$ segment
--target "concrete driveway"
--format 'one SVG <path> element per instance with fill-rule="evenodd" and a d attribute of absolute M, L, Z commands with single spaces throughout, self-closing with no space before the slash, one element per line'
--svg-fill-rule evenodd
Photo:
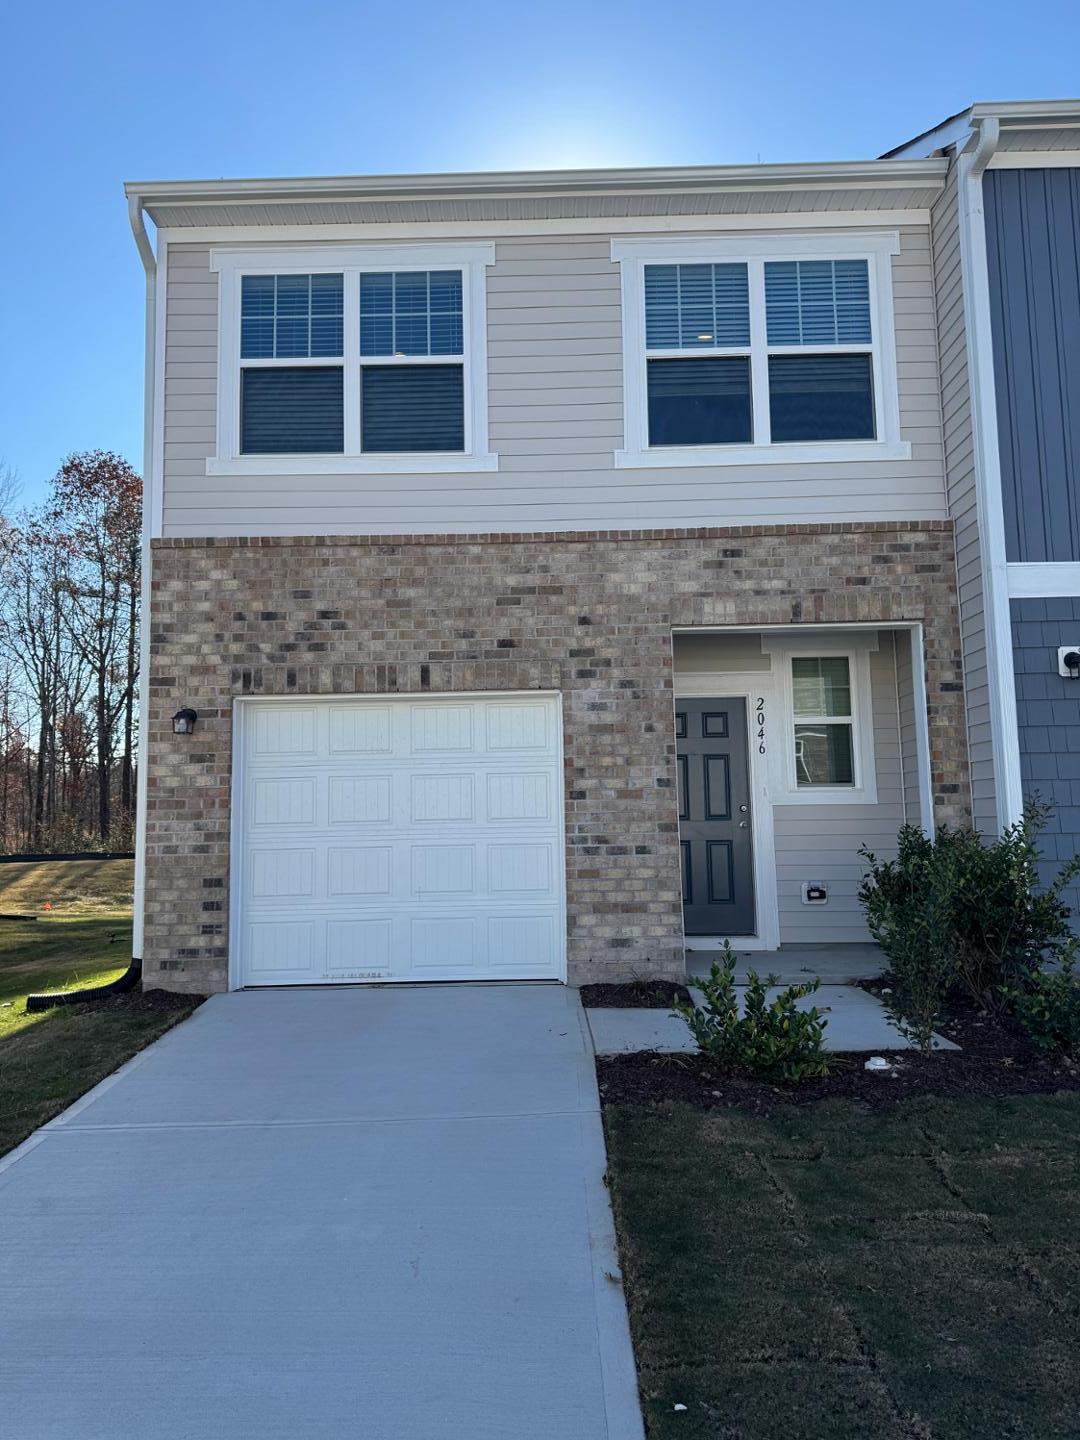
<path fill-rule="evenodd" d="M 216 998 L 0 1163 L 0 1403 L 3 1432 L 21 1440 L 459 1440 L 636 1440 L 643 1433 L 603 1171 L 605 1159 L 590 1045 L 576 991 L 546 984 L 247 992 Z"/>

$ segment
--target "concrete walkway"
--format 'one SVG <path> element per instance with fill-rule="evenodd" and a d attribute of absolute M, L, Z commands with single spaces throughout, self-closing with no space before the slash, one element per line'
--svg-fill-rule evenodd
<path fill-rule="evenodd" d="M 641 1440 L 637 1392 L 603 1171 L 605 1160 L 591 1050 L 577 992 L 558 986 L 467 986 L 254 992 L 220 996 L 0 1163 L 0 1391 L 4 1433 L 22 1440 L 334 1440 L 375 1440 Z"/>

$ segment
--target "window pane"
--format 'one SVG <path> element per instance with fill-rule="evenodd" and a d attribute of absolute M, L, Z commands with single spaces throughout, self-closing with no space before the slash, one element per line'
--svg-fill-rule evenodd
<path fill-rule="evenodd" d="M 340 357 L 343 353 L 343 276 L 339 274 L 241 276 L 241 357 L 245 359 Z"/>
<path fill-rule="evenodd" d="M 343 370 L 339 367 L 316 367 L 246 368 L 241 371 L 241 454 L 299 454 L 341 453 L 343 449 Z"/>
<path fill-rule="evenodd" d="M 752 440 L 750 365 L 747 357 L 702 358 L 693 359 L 652 360 L 648 362 L 648 406 L 649 444 L 655 446 L 677 446 L 744 443 Z"/>
<path fill-rule="evenodd" d="M 871 334 L 868 264 L 865 260 L 769 262 L 765 263 L 765 281 L 768 343 L 774 345 L 870 344 Z"/>
<path fill-rule="evenodd" d="M 362 356 L 410 356 L 461 355 L 463 351 L 463 284 L 461 271 L 419 271 L 415 272 L 365 273 L 360 275 L 360 352 Z"/>
<path fill-rule="evenodd" d="M 799 787 L 854 784 L 852 729 L 850 724 L 803 725 L 795 725 L 795 751 L 797 783 Z"/>
<path fill-rule="evenodd" d="M 361 414 L 362 448 L 364 452 L 464 451 L 463 367 L 459 365 L 430 365 L 364 366 L 362 370 L 362 401 Z"/>
<path fill-rule="evenodd" d="M 774 356 L 769 357 L 771 433 L 773 442 L 874 439 L 875 435 L 874 405 L 871 357 L 867 354 L 827 354 Z"/>
<path fill-rule="evenodd" d="M 793 708 L 796 716 L 851 716 L 850 663 L 846 657 L 800 658 L 792 660 L 793 688 Z"/>
<path fill-rule="evenodd" d="M 747 266 L 743 263 L 724 264 L 645 265 L 646 345 L 650 350 L 748 346 L 750 342 Z"/>

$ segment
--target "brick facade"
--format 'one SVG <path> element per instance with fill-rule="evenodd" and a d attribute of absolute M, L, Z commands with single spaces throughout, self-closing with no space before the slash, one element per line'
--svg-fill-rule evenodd
<path fill-rule="evenodd" d="M 560 689 L 564 703 L 570 980 L 683 974 L 680 873 L 672 713 L 672 627 L 916 621 L 924 622 L 933 794 L 938 820 L 968 819 L 969 795 L 951 522 L 931 521 L 531 535 L 250 538 L 159 540 L 153 553 L 144 983 L 186 990 L 226 989 L 232 699 L 244 695 L 323 695 Z M 200 712 L 194 737 L 174 737 L 169 717 L 183 703 Z"/>

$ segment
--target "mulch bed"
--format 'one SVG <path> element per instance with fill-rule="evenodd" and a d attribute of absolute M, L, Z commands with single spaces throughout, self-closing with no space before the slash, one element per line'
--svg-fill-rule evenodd
<path fill-rule="evenodd" d="M 604 1105 L 646 1106 L 671 1101 L 706 1108 L 739 1107 L 765 1113 L 785 1104 L 802 1104 L 829 1099 L 850 1099 L 875 1109 L 887 1108 L 904 1099 L 930 1095 L 942 1097 L 976 1096 L 995 1097 L 1080 1089 L 1080 1064 L 1038 1049 L 1009 1017 L 1000 1018 L 958 1006 L 940 1027 L 940 1032 L 962 1047 L 959 1052 L 938 1052 L 928 1058 L 915 1051 L 881 1051 L 896 1066 L 890 1075 L 865 1071 L 866 1053 L 837 1053 L 831 1056 L 833 1073 L 821 1079 L 776 1083 L 729 1070 L 700 1055 L 659 1055 L 652 1052 L 597 1058 L 599 1091 Z"/>
<path fill-rule="evenodd" d="M 145 991 L 135 990 L 91 999 L 75 1007 L 85 1011 L 106 1012 L 122 1012 L 131 1014 L 168 1012 L 183 1009 L 191 1009 L 204 1001 L 207 996 L 172 992 L 161 989 L 152 989 Z"/>
<path fill-rule="evenodd" d="M 690 1003 L 690 993 L 685 985 L 663 980 L 642 981 L 623 983 L 601 983 L 587 984 L 580 987 L 581 1004 L 587 1008 L 654 1008 L 671 1010 L 675 998 Z"/>

